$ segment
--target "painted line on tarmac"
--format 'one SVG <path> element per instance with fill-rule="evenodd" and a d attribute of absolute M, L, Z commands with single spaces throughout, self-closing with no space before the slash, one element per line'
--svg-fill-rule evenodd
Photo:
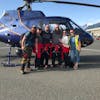
<path fill-rule="evenodd" d="M 96 52 L 100 52 L 100 50 L 94 49 L 83 49 L 81 50 L 87 51 Z"/>

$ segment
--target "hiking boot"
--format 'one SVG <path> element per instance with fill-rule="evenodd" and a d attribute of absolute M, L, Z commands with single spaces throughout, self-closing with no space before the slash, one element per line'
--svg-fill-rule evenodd
<path fill-rule="evenodd" d="M 33 69 L 31 68 L 26 68 L 26 71 L 29 72 L 33 71 Z"/>
<path fill-rule="evenodd" d="M 21 75 L 22 74 L 25 74 L 24 70 L 20 70 Z"/>
<path fill-rule="evenodd" d="M 73 68 L 75 69 L 73 70 L 77 70 L 78 68 L 78 63 L 77 62 L 75 63 Z"/>
<path fill-rule="evenodd" d="M 47 69 L 48 65 L 45 65 L 44 69 Z"/>

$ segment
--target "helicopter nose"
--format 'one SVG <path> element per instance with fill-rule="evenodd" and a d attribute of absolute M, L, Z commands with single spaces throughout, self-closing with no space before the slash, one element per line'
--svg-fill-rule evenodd
<path fill-rule="evenodd" d="M 6 42 L 6 37 L 4 32 L 0 32 L 0 41 L 2 42 Z"/>
<path fill-rule="evenodd" d="M 82 39 L 82 47 L 85 47 L 93 43 L 94 39 L 93 38 L 89 33 L 85 32 L 84 37 L 84 39 Z"/>
<path fill-rule="evenodd" d="M 5 28 L 4 30 L 4 28 L 0 30 L 0 41 L 11 45 L 14 46 L 19 46 L 20 44 L 19 43 L 20 37 L 11 33 L 10 31 Z"/>
<path fill-rule="evenodd" d="M 0 41 L 2 42 L 6 42 L 4 43 L 8 42 L 8 37 L 9 39 L 10 33 L 8 32 L 8 28 L 1 28 L 0 31 Z"/>

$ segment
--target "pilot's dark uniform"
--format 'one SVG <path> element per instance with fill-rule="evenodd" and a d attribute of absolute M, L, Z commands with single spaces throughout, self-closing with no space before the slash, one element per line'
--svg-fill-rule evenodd
<path fill-rule="evenodd" d="M 60 65 L 62 61 L 61 58 L 61 54 L 62 50 L 60 41 L 58 40 L 62 38 L 62 31 L 60 30 L 56 31 L 55 29 L 52 34 L 52 65 L 55 66 L 55 61 L 57 57 L 58 63 Z"/>

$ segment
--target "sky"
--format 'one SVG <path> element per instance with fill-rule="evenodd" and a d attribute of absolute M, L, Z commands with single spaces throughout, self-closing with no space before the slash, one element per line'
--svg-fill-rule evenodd
<path fill-rule="evenodd" d="M 60 4 L 54 3 L 36 3 L 32 4 L 32 9 L 35 10 L 39 10 L 43 11 L 46 16 L 58 16 L 67 17 L 71 19 L 79 25 L 82 26 L 86 24 L 91 24 L 95 23 L 100 22 L 100 8 L 85 7 L 81 6 L 71 5 Z M 1 0 L 0 3 L 0 16 L 2 15 L 3 11 L 8 10 L 16 10 L 19 6 L 23 5 L 23 0 Z M 100 5 L 100 0 L 63 0 L 66 1 L 81 2 L 85 3 L 89 3 L 96 4 Z"/>

